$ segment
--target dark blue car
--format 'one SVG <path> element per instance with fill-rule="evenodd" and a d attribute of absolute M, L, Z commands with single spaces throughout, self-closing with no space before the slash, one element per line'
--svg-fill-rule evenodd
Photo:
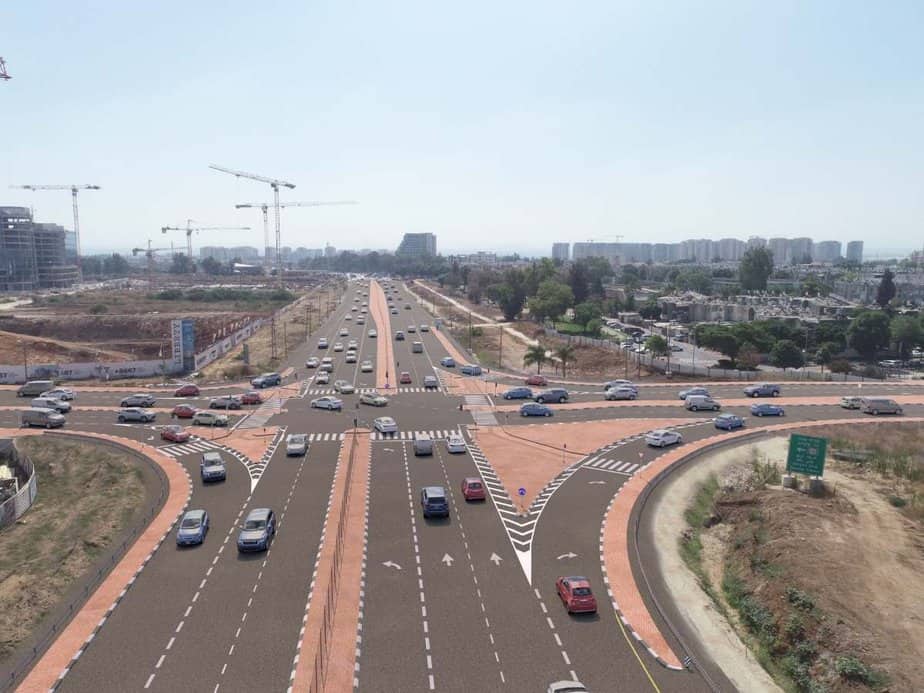
<path fill-rule="evenodd" d="M 502 397 L 506 400 L 519 399 L 531 399 L 534 397 L 531 389 L 527 387 L 514 387 L 504 392 Z"/>
<path fill-rule="evenodd" d="M 739 428 L 743 428 L 745 425 L 745 420 L 741 417 L 735 414 L 729 413 L 724 413 L 717 416 L 714 423 L 716 429 L 727 430 L 733 430 Z"/>
<path fill-rule="evenodd" d="M 752 415 L 760 417 L 765 416 L 784 416 L 785 414 L 783 407 L 774 404 L 764 403 L 752 405 L 750 409 Z"/>
<path fill-rule="evenodd" d="M 452 357 L 447 357 L 441 359 L 440 363 L 443 367 L 452 368 L 456 367 L 456 363 Z"/>
<path fill-rule="evenodd" d="M 183 517 L 178 528 L 176 538 L 176 542 L 178 546 L 198 545 L 202 544 L 209 528 L 209 519 L 206 510 L 194 509 L 186 512 Z"/>
<path fill-rule="evenodd" d="M 441 517 L 449 517 L 449 506 L 444 488 L 440 486 L 432 486 L 421 489 L 421 505 L 424 517 L 427 518 L 434 516 Z"/>
<path fill-rule="evenodd" d="M 524 417 L 531 416 L 543 416 L 548 417 L 553 415 L 552 409 L 543 404 L 534 402 L 523 404 L 520 408 L 520 415 Z"/>

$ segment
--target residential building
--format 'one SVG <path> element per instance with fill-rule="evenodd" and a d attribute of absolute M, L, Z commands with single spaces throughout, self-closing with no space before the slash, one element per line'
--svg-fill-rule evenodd
<path fill-rule="evenodd" d="M 864 243 L 863 241 L 850 241 L 846 247 L 846 259 L 848 263 L 862 264 Z"/>
<path fill-rule="evenodd" d="M 553 260 L 559 260 L 566 263 L 570 258 L 570 243 L 564 243 L 560 242 L 558 243 L 553 243 L 552 252 L 552 256 Z"/>
<path fill-rule="evenodd" d="M 718 258 L 723 261 L 740 261 L 747 247 L 746 243 L 738 239 L 730 238 L 724 238 L 716 243 L 716 249 L 715 253 Z"/>
<path fill-rule="evenodd" d="M 583 242 L 575 242 L 572 248 L 572 258 L 574 261 L 596 257 L 601 257 L 610 260 L 619 260 L 621 255 L 621 244 L 617 243 Z"/>
<path fill-rule="evenodd" d="M 778 267 L 789 264 L 791 259 L 790 248 L 791 248 L 789 239 L 783 238 L 771 238 L 768 242 L 767 247 L 772 253 L 774 265 Z"/>
<path fill-rule="evenodd" d="M 437 238 L 435 234 L 431 233 L 405 233 L 401 242 L 396 252 L 397 255 L 413 257 L 434 256 L 437 254 Z"/>
<path fill-rule="evenodd" d="M 29 209 L 22 207 L 0 207 L 0 290 L 11 291 L 28 291 L 41 288 L 61 288 L 73 285 L 78 280 L 78 267 L 68 261 L 66 246 L 66 229 L 56 224 L 35 223 Z"/>
<path fill-rule="evenodd" d="M 812 239 L 804 237 L 796 238 L 790 240 L 790 252 L 789 256 L 791 264 L 806 264 L 812 262 L 813 256 L 812 257 L 813 244 Z"/>
<path fill-rule="evenodd" d="M 821 241 L 814 244 L 813 251 L 813 261 L 824 263 L 836 263 L 842 259 L 841 252 L 841 241 Z"/>
<path fill-rule="evenodd" d="M 328 258 L 332 258 L 338 256 L 338 252 L 336 248 L 328 244 L 324 249 L 324 257 Z"/>
<path fill-rule="evenodd" d="M 747 242 L 747 249 L 760 248 L 767 248 L 767 240 L 764 238 L 756 236 L 750 236 Z"/>

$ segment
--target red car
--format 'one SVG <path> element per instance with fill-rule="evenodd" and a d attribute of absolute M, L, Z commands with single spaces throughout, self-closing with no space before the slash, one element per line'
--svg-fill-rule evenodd
<path fill-rule="evenodd" d="M 257 404 L 261 404 L 263 400 L 259 392 L 255 391 L 250 391 L 245 393 L 239 397 L 240 402 L 246 405 Z"/>
<path fill-rule="evenodd" d="M 409 372 L 403 372 L 400 374 L 399 383 L 402 384 L 411 384 L 412 380 L 411 376 Z"/>
<path fill-rule="evenodd" d="M 470 477 L 463 480 L 461 486 L 461 492 L 466 501 L 475 500 L 485 500 L 486 498 L 484 485 L 482 484 L 481 479 L 474 477 Z"/>
<path fill-rule="evenodd" d="M 182 426 L 176 425 L 167 425 L 161 431 L 161 439 L 177 443 L 183 443 L 189 441 L 190 437 L 190 433 L 185 430 Z"/>
<path fill-rule="evenodd" d="M 194 384 L 183 384 L 174 391 L 173 396 L 176 397 L 192 397 L 201 395 L 199 387 Z"/>
<path fill-rule="evenodd" d="M 546 377 L 539 374 L 534 374 L 527 377 L 525 381 L 527 385 L 536 386 L 543 386 L 543 387 L 548 385 L 548 381 Z"/>
<path fill-rule="evenodd" d="M 588 580 L 584 577 L 577 576 L 559 577 L 556 581 L 556 589 L 560 598 L 566 607 L 568 613 L 595 613 L 597 609 L 597 604 Z"/>
<path fill-rule="evenodd" d="M 187 404 L 179 404 L 174 407 L 171 414 L 171 418 L 192 418 L 197 411 L 197 408 Z"/>

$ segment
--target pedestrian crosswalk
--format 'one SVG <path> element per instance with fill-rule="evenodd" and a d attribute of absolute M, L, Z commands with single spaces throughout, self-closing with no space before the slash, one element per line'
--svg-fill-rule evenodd
<path fill-rule="evenodd" d="M 270 418 L 280 412 L 282 405 L 282 399 L 278 397 L 274 397 L 265 401 L 255 410 L 248 415 L 237 427 L 244 430 L 249 429 L 262 428 Z"/>
<path fill-rule="evenodd" d="M 630 476 L 641 466 L 636 463 L 630 463 L 599 456 L 590 459 L 583 463 L 582 467 L 588 468 Z"/>
<path fill-rule="evenodd" d="M 366 393 L 376 391 L 384 395 L 389 395 L 397 393 L 437 393 L 440 391 L 436 388 L 410 387 L 381 388 L 367 387 L 360 387 L 355 389 L 355 393 Z M 304 395 L 331 395 L 340 394 L 332 387 L 330 388 L 309 388 Z"/>
<path fill-rule="evenodd" d="M 210 450 L 218 450 L 222 447 L 207 440 L 196 438 L 191 438 L 189 442 L 181 444 L 172 444 L 158 448 L 159 451 L 174 457 L 184 455 L 204 452 Z"/>
<path fill-rule="evenodd" d="M 308 433 L 307 436 L 309 442 L 337 442 L 345 440 L 345 434 L 341 432 L 342 433 Z"/>
<path fill-rule="evenodd" d="M 375 431 L 372 434 L 372 440 L 376 441 L 387 440 L 413 440 L 417 435 L 425 434 L 435 440 L 449 438 L 452 434 L 462 435 L 459 430 L 448 430 L 445 429 L 441 430 L 397 431 L 399 432 L 385 434 Z"/>
<path fill-rule="evenodd" d="M 464 396 L 465 405 L 470 408 L 470 412 L 475 423 L 482 426 L 497 426 L 497 421 L 493 412 L 490 408 L 490 402 L 487 396 L 479 394 L 469 394 Z"/>

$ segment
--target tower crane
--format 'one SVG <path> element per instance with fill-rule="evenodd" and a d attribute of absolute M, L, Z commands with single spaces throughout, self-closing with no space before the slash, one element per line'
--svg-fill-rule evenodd
<path fill-rule="evenodd" d="M 6 66 L 4 59 L 0 56 L 0 79 L 5 80 L 10 80 L 11 78 L 7 71 Z"/>
<path fill-rule="evenodd" d="M 188 218 L 186 227 L 179 227 L 165 226 L 161 228 L 163 234 L 170 230 L 185 231 L 187 242 L 187 255 L 192 261 L 192 233 L 205 230 L 250 230 L 250 227 L 243 227 L 203 226 L 199 227 L 193 225 L 194 220 Z"/>
<path fill-rule="evenodd" d="M 268 177 L 227 168 L 210 163 L 209 168 L 232 175 L 241 179 L 241 177 L 269 184 L 273 190 L 274 196 L 275 228 L 275 256 L 278 278 L 278 282 L 281 286 L 282 280 L 282 276 L 280 260 L 281 247 L 280 238 L 280 209 L 279 190 L 280 186 L 291 189 L 296 187 L 294 183 Z"/>
<path fill-rule="evenodd" d="M 77 264 L 79 269 L 81 253 L 79 226 L 78 201 L 78 190 L 100 190 L 101 186 L 86 184 L 73 184 L 71 185 L 25 185 L 11 186 L 11 188 L 25 189 L 34 191 L 43 190 L 70 190 L 72 195 L 73 213 L 73 219 L 76 247 Z"/>
<path fill-rule="evenodd" d="M 147 268 L 148 282 L 149 286 L 153 286 L 152 281 L 154 257 L 155 253 L 160 252 L 172 251 L 174 248 L 152 248 L 150 238 L 147 242 L 148 246 L 147 249 L 141 248 L 132 248 L 132 255 L 136 256 L 140 253 L 144 253 L 147 259 Z"/>
<path fill-rule="evenodd" d="M 243 203 L 234 205 L 236 209 L 247 208 L 257 208 L 261 209 L 263 217 L 264 233 L 264 265 L 268 267 L 269 263 L 269 257 L 266 251 L 269 247 L 268 209 L 272 202 L 263 202 L 261 203 Z M 278 207 L 309 207 L 343 205 L 350 205 L 359 204 L 355 201 L 346 200 L 348 201 L 320 201 L 298 202 L 280 202 Z"/>

